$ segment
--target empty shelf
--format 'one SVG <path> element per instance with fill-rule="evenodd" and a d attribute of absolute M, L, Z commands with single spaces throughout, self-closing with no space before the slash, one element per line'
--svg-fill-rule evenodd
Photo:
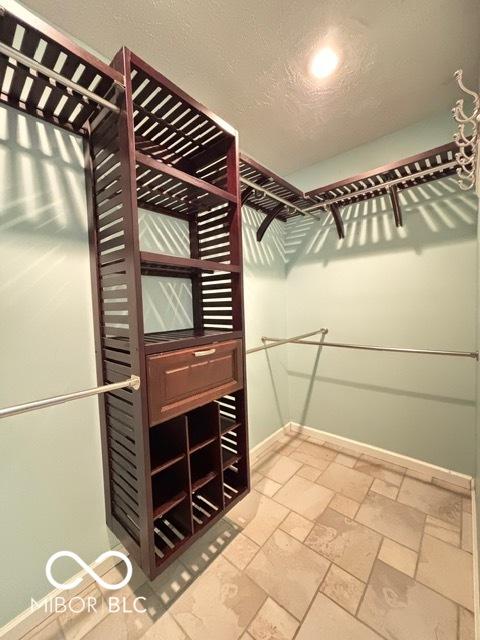
<path fill-rule="evenodd" d="M 202 476 L 198 478 L 192 482 L 192 492 L 195 492 L 206 485 L 216 477 L 217 477 L 217 473 L 214 471 L 209 471 Z"/>
<path fill-rule="evenodd" d="M 216 436 L 212 436 L 202 441 L 196 443 L 190 446 L 190 453 L 193 453 L 207 446 L 216 440 L 217 438 Z"/>
<path fill-rule="evenodd" d="M 166 500 L 154 508 L 153 513 L 154 519 L 162 516 L 172 509 L 180 503 L 185 499 L 187 495 L 185 491 L 181 491 Z"/>
<path fill-rule="evenodd" d="M 166 351 L 174 350 L 199 346 L 207 344 L 241 338 L 243 334 L 239 331 L 225 331 L 214 329 L 197 330 L 192 328 L 170 331 L 149 333 L 144 335 L 145 345 L 145 353 L 149 355 Z"/>
<path fill-rule="evenodd" d="M 234 420 L 230 418 L 228 418 L 224 416 L 220 416 L 221 428 L 221 433 L 222 435 L 236 429 L 240 426 L 241 423 Z"/>
<path fill-rule="evenodd" d="M 190 214 L 194 217 L 197 213 L 211 210 L 222 205 L 236 204 L 237 198 L 232 194 L 218 187 L 141 153 L 137 151 L 136 156 L 137 201 L 139 206 L 156 211 L 184 217 Z"/>
<path fill-rule="evenodd" d="M 192 258 L 188 258 L 150 252 L 140 252 L 142 274 L 147 275 L 161 275 L 183 277 L 188 277 L 193 274 L 203 272 L 211 272 L 215 271 L 236 273 L 240 272 L 240 266 L 208 260 L 203 260 Z"/>
<path fill-rule="evenodd" d="M 241 455 L 237 454 L 234 453 L 224 449 L 222 449 L 222 469 L 226 469 L 237 463 L 241 458 Z"/>
<path fill-rule="evenodd" d="M 162 471 L 175 464 L 179 462 L 186 457 L 184 453 L 183 453 L 173 458 L 165 460 L 160 463 L 152 465 L 151 475 L 153 476 Z"/>

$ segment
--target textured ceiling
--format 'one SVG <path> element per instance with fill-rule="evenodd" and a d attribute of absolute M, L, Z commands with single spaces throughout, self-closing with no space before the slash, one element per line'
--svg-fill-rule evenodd
<path fill-rule="evenodd" d="M 467 83 L 474 83 L 478 75 L 480 4 L 477 0 L 213 0 L 109 0 L 102 1 L 25 0 L 30 8 L 110 59 L 122 44 L 126 45 L 199 100 L 223 117 L 239 130 L 241 148 L 271 168 L 284 175 L 420 120 L 435 112 L 451 107 L 458 95 L 451 74 L 463 66 Z M 310 78 L 307 72 L 310 55 L 324 43 L 341 53 L 341 66 L 331 78 L 321 81 Z"/>

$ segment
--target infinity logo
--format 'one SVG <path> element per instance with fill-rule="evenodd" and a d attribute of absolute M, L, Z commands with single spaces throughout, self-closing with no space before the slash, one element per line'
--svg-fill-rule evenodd
<path fill-rule="evenodd" d="M 47 562 L 45 570 L 46 576 L 50 583 L 55 587 L 61 590 L 71 590 L 78 586 L 82 581 L 84 576 L 75 577 L 72 581 L 65 583 L 60 583 L 56 581 L 52 574 L 52 566 L 58 558 L 65 557 L 71 558 L 77 562 L 79 566 L 95 580 L 103 589 L 112 590 L 119 589 L 125 586 L 131 578 L 133 570 L 131 562 L 127 556 L 123 553 L 115 550 L 107 551 L 98 556 L 94 563 L 101 563 L 106 559 L 112 557 L 120 558 L 125 564 L 127 568 L 127 572 L 125 578 L 118 583 L 113 585 L 106 582 L 88 565 L 76 554 L 76 553 L 66 550 L 54 553 Z"/>

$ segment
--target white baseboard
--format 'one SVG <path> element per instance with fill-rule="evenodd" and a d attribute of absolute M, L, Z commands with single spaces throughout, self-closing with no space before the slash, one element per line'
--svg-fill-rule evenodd
<path fill-rule="evenodd" d="M 3 640 L 19 640 L 37 627 L 46 623 L 48 619 L 55 617 L 56 613 L 50 613 L 46 605 L 55 598 L 60 596 L 68 600 L 77 596 L 94 583 L 94 579 L 88 574 L 86 570 L 81 570 L 70 579 L 82 578 L 81 583 L 75 589 L 69 590 L 67 599 L 66 592 L 59 589 L 54 589 L 38 601 L 39 607 L 33 610 L 28 608 L 14 618 L 0 629 L 0 638 Z M 103 576 L 112 568 L 122 560 L 116 557 L 110 557 L 100 563 L 94 562 L 89 565 L 99 576 Z M 128 554 L 123 545 L 119 544 L 111 549 Z"/>
<path fill-rule="evenodd" d="M 250 463 L 252 467 L 256 465 L 259 461 L 281 438 L 284 435 L 290 431 L 290 423 L 288 423 L 281 427 L 269 436 L 254 447 L 250 449 Z"/>
<path fill-rule="evenodd" d="M 450 489 L 458 488 L 469 495 L 472 488 L 472 480 L 471 476 L 437 466 L 433 464 L 374 446 L 363 443 L 293 422 L 289 422 L 289 432 L 308 434 L 309 438 L 347 448 L 361 454 L 369 455 L 387 462 L 406 467 L 410 475 L 428 481 L 432 481 L 439 486 L 444 486 Z"/>
<path fill-rule="evenodd" d="M 471 499 L 472 509 L 472 543 L 473 565 L 474 607 L 474 613 L 475 635 L 476 640 L 480 640 L 480 586 L 479 579 L 480 579 L 478 567 L 479 567 L 479 563 L 477 531 L 477 511 L 475 495 L 475 480 L 472 483 Z"/>

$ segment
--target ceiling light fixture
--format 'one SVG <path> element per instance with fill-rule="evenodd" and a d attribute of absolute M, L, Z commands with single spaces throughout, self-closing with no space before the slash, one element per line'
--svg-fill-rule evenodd
<path fill-rule="evenodd" d="M 317 52 L 312 58 L 310 66 L 310 71 L 313 76 L 320 79 L 331 75 L 337 67 L 339 62 L 339 56 L 329 47 L 324 47 Z"/>

